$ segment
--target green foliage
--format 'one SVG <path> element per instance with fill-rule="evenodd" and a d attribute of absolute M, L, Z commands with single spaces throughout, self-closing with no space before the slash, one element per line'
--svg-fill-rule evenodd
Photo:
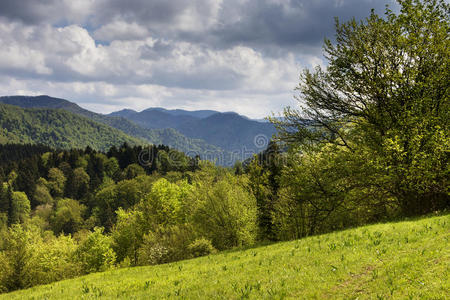
<path fill-rule="evenodd" d="M 256 239 L 257 231 L 257 214 L 256 199 L 245 187 L 248 183 L 247 178 L 235 178 L 230 175 L 227 175 L 215 182 L 208 181 L 208 179 L 202 182 L 197 182 L 193 191 L 190 196 L 193 209 L 191 217 L 195 227 L 199 234 L 209 239 L 217 249 L 221 250 L 237 246 L 246 245 L 252 245 Z"/>
<path fill-rule="evenodd" d="M 102 223 L 108 228 L 112 227 L 116 220 L 116 211 L 120 208 L 127 209 L 132 207 L 148 195 L 152 188 L 152 184 L 157 178 L 153 176 L 140 176 L 130 180 L 125 180 L 121 181 L 116 184 L 113 182 L 100 188 L 95 197 L 95 204 L 100 208 L 99 216 Z"/>
<path fill-rule="evenodd" d="M 114 252 L 111 247 L 111 238 L 103 234 L 103 229 L 99 228 L 95 228 L 94 232 L 88 235 L 88 236 L 80 245 L 77 250 L 75 254 L 81 265 L 82 272 L 86 274 L 88 273 L 95 272 L 104 271 L 113 267 L 116 260 L 116 256 Z"/>
<path fill-rule="evenodd" d="M 139 208 L 143 214 L 143 218 L 154 224 L 175 224 L 182 221 L 183 215 L 181 210 L 182 208 L 182 202 L 191 188 L 186 182 L 181 182 L 178 184 L 171 183 L 163 178 L 158 180 L 153 184 L 150 192 L 139 204 Z"/>
<path fill-rule="evenodd" d="M 51 168 L 48 173 L 48 187 L 53 197 L 59 197 L 63 196 L 66 180 L 67 180 L 64 174 L 60 169 L 56 168 Z"/>
<path fill-rule="evenodd" d="M 138 263 L 141 265 L 149 265 L 166 263 L 189 258 L 189 246 L 193 238 L 193 232 L 189 225 L 171 225 L 167 226 L 159 226 L 155 230 L 151 231 L 144 236 L 142 244 L 138 251 Z"/>
<path fill-rule="evenodd" d="M 44 179 L 42 179 L 42 184 L 40 184 L 36 185 L 36 188 L 34 194 L 34 198 L 38 203 L 43 204 L 50 204 L 54 202 L 53 198 L 50 193 L 48 188 L 47 187 L 48 184 L 46 180 Z"/>
<path fill-rule="evenodd" d="M 0 125 L 3 129 L 0 134 L 0 143 L 21 143 L 44 144 L 51 147 L 68 149 L 73 148 L 83 148 L 89 145 L 91 148 L 99 150 L 105 150 L 114 145 L 118 145 L 126 142 L 133 145 L 138 144 L 144 144 L 141 140 L 129 136 L 118 130 L 103 124 L 97 123 L 86 118 L 63 110 L 39 109 L 22 109 L 11 105 L 0 104 Z"/>
<path fill-rule="evenodd" d="M 60 280 L 81 275 L 81 268 L 78 262 L 74 258 L 75 251 L 77 246 L 74 240 L 69 236 L 60 236 L 56 238 L 52 236 L 38 243 L 33 243 L 30 247 L 33 254 L 28 264 L 28 270 L 26 276 L 27 280 L 27 286 L 32 286 L 40 284 L 45 284 Z"/>
<path fill-rule="evenodd" d="M 84 222 L 83 216 L 86 209 L 86 207 L 77 201 L 69 198 L 59 199 L 56 205 L 56 209 L 53 217 L 51 221 L 53 230 L 57 234 L 62 233 L 69 234 L 73 234 L 81 229 Z"/>
<path fill-rule="evenodd" d="M 145 173 L 145 171 L 140 165 L 136 164 L 130 164 L 130 165 L 126 167 L 124 171 L 122 173 L 122 178 L 125 179 L 132 179 L 138 176 L 146 174 Z"/>
<path fill-rule="evenodd" d="M 216 252 L 216 250 L 212 245 L 211 241 L 208 240 L 204 238 L 200 238 L 193 241 L 188 247 L 189 252 L 192 257 L 199 257 L 208 255 L 212 254 Z"/>
<path fill-rule="evenodd" d="M 73 185 L 73 189 L 74 197 L 75 195 L 78 199 L 83 197 L 87 192 L 89 189 L 90 177 L 86 172 L 84 168 L 80 167 L 79 167 L 73 170 L 73 176 L 72 181 Z"/>
<path fill-rule="evenodd" d="M 137 265 L 138 259 L 138 250 L 142 244 L 143 238 L 147 230 L 140 221 L 142 220 L 142 214 L 138 211 L 131 211 L 127 212 L 120 208 L 117 212 L 117 221 L 112 230 L 111 235 L 113 242 L 112 246 L 117 256 L 117 261 L 122 263 L 127 257 L 132 265 Z"/>
<path fill-rule="evenodd" d="M 30 206 L 30 202 L 26 194 L 22 192 L 13 192 L 11 196 L 11 212 L 10 221 L 12 224 L 23 223 L 29 218 L 30 213 L 31 209 Z"/>
<path fill-rule="evenodd" d="M 314 71 L 305 70 L 298 85 L 300 110 L 286 108 L 284 120 L 272 120 L 279 128 L 279 138 L 293 148 L 300 146 L 300 151 L 314 159 L 318 156 L 326 156 L 339 166 L 343 166 L 345 171 L 335 172 L 329 168 L 313 177 L 307 178 L 300 184 L 313 187 L 319 183 L 327 184 L 324 188 L 333 197 L 341 193 L 341 199 L 352 198 L 356 195 L 374 202 L 370 205 L 378 210 L 380 202 L 393 200 L 403 215 L 416 215 L 446 208 L 449 204 L 448 177 L 448 155 L 450 142 L 448 81 L 450 57 L 449 18 L 450 6 L 444 1 L 431 1 L 410 0 L 399 1 L 401 8 L 399 15 L 387 9 L 384 18 L 373 13 L 363 22 L 352 20 L 342 24 L 336 21 L 336 43 L 326 40 L 324 50 L 329 63 L 325 70 L 319 67 Z M 330 204 L 327 209 L 339 208 Z M 365 218 L 373 216 L 372 211 Z M 335 177 L 338 173 L 342 178 Z"/>
<path fill-rule="evenodd" d="M 36 227 L 31 226 L 25 227 L 21 225 L 12 225 L 7 232 L 1 232 L 0 257 L 0 262 L 2 262 L 2 271 L 0 277 L 0 289 L 4 291 L 30 287 L 39 284 L 44 284 L 63 279 L 73 277 L 80 274 L 80 267 L 72 257 L 77 246 L 71 238 L 62 236 L 57 238 L 51 235 L 47 235 L 46 239 L 42 239 Z"/>
<path fill-rule="evenodd" d="M 3 256 L 2 282 L 0 285 L 4 288 L 2 289 L 13 290 L 28 287 L 27 282 L 28 264 L 31 259 L 33 253 L 30 246 L 33 237 L 32 233 L 24 229 L 22 225 L 18 224 L 14 224 L 9 229 L 2 237 L 3 242 L 1 255 Z"/>

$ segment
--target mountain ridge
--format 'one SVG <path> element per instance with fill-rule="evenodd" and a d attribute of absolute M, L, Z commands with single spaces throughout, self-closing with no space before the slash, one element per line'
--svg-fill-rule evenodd
<path fill-rule="evenodd" d="M 126 135 L 154 144 L 163 144 L 191 155 L 198 155 L 202 157 L 219 157 L 219 164 L 231 165 L 236 160 L 244 160 L 264 150 L 275 131 L 274 126 L 270 123 L 265 123 L 253 120 L 234 112 L 221 112 L 210 110 L 191 111 L 180 109 L 171 110 L 159 107 L 148 108 L 140 112 L 130 109 L 125 109 L 108 114 L 99 114 L 83 108 L 77 104 L 61 98 L 56 98 L 45 95 L 39 96 L 10 96 L 0 97 L 0 102 L 25 108 L 37 108 L 60 109 L 86 117 L 96 122 L 104 124 L 121 131 Z M 263 143 L 256 143 L 256 138 L 263 138 Z"/>
<path fill-rule="evenodd" d="M 229 153 L 224 153 L 224 151 L 217 146 L 211 145 L 202 140 L 190 138 L 183 135 L 174 129 L 168 128 L 160 128 L 151 130 L 144 128 L 125 118 L 117 116 L 110 116 L 96 113 L 85 109 L 76 104 L 65 99 L 43 95 L 39 96 L 6 96 L 0 97 L 0 103 L 3 103 L 24 108 L 36 108 L 59 109 L 83 116 L 96 122 L 104 124 L 121 131 L 125 134 L 155 145 L 164 144 L 177 150 L 196 155 L 205 156 L 205 154 L 213 153 L 217 156 L 222 156 L 229 157 Z"/>

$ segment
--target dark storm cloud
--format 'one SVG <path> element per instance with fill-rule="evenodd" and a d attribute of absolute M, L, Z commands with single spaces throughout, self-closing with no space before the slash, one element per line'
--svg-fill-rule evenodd
<path fill-rule="evenodd" d="M 118 20 L 138 24 L 146 28 L 152 36 L 157 37 L 199 43 L 205 43 L 217 48 L 225 48 L 239 44 L 261 48 L 306 46 L 311 45 L 316 46 L 322 42 L 324 37 L 332 37 L 334 33 L 334 17 L 338 15 L 341 20 L 347 20 L 353 17 L 360 19 L 366 17 L 373 7 L 377 12 L 382 13 L 386 4 L 393 4 L 393 0 L 247 0 L 227 0 L 223 1 L 209 0 L 151 0 L 100 0 L 94 1 L 78 0 L 78 2 L 51 0 L 0 0 L 0 17 L 12 20 L 19 20 L 27 24 L 46 23 L 52 24 L 71 19 L 76 3 L 90 3 L 84 11 L 76 11 L 82 15 L 79 23 L 92 29 L 98 28 Z M 193 27 L 192 22 L 196 23 Z"/>
<path fill-rule="evenodd" d="M 209 32 L 215 40 L 223 45 L 242 43 L 256 46 L 275 45 L 282 47 L 287 47 L 299 45 L 320 45 L 325 37 L 332 38 L 334 34 L 334 19 L 337 15 L 342 22 L 354 17 L 358 20 L 367 16 L 372 8 L 382 13 L 387 2 L 376 0 L 318 0 L 266 1 L 250 1 L 246 3 L 239 9 L 242 15 L 236 22 L 227 22 L 236 11 L 230 2 L 225 2 L 220 23 L 225 24 Z"/>
<path fill-rule="evenodd" d="M 354 17 L 358 19 L 365 18 L 373 7 L 378 13 L 383 13 L 386 4 L 394 4 L 389 0 L 287 0 L 252 0 L 248 1 L 234 0 L 226 0 L 218 5 L 218 1 L 198 0 L 194 1 L 174 0 L 170 1 L 160 0 L 153 1 L 137 0 L 124 1 L 118 0 L 104 2 L 98 10 L 97 21 L 102 23 L 118 18 L 139 23 L 147 28 L 155 36 L 195 42 L 207 43 L 214 47 L 224 48 L 238 44 L 249 45 L 255 47 L 270 47 L 274 46 L 283 47 L 317 45 L 321 43 L 325 37 L 332 37 L 334 33 L 334 17 L 338 16 L 344 21 Z M 196 28 L 187 27 L 179 17 L 187 11 L 200 23 Z"/>
<path fill-rule="evenodd" d="M 0 16 L 9 20 L 17 21 L 21 21 L 27 24 L 36 24 L 46 22 L 53 22 L 61 17 L 61 11 L 58 14 L 58 10 L 61 10 L 61 5 L 61 1 L 53 0 L 0 0 Z"/>

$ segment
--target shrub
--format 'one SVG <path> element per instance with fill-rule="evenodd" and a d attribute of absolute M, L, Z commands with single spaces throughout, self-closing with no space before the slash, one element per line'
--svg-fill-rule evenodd
<path fill-rule="evenodd" d="M 196 257 L 205 256 L 216 252 L 216 250 L 212 245 L 211 241 L 207 239 L 203 238 L 199 238 L 201 239 L 197 239 L 188 246 L 188 248 L 189 252 L 192 257 Z"/>
<path fill-rule="evenodd" d="M 103 235 L 103 228 L 95 228 L 94 232 L 91 233 L 86 239 L 79 247 L 76 252 L 76 256 L 80 261 L 83 273 L 88 273 L 95 272 L 104 271 L 114 266 L 116 260 L 116 256 L 114 252 L 111 247 L 111 240 L 109 236 Z"/>
<path fill-rule="evenodd" d="M 216 249 L 221 250 L 244 245 L 252 245 L 256 239 L 257 231 L 257 207 L 255 197 L 250 193 L 246 187 L 247 182 L 242 178 L 234 178 L 231 176 L 227 176 L 214 183 L 198 183 L 195 190 L 191 195 L 191 201 L 194 207 L 192 215 L 194 226 L 199 235 L 209 238 Z"/>
<path fill-rule="evenodd" d="M 144 236 L 142 245 L 138 252 L 138 260 L 140 265 L 151 265 L 171 262 L 189 258 L 189 252 L 188 248 L 193 239 L 193 232 L 190 226 L 186 225 L 173 225 L 171 226 L 159 227 L 154 231 L 149 233 Z"/>

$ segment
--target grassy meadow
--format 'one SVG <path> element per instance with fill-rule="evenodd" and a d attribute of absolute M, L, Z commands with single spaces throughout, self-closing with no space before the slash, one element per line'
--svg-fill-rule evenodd
<path fill-rule="evenodd" d="M 125 268 L 102 273 L 98 273 L 6 294 L 0 295 L 0 299 L 95 299 L 100 298 L 151 299 L 174 298 L 197 299 L 281 299 L 285 298 L 308 299 L 450 299 L 450 215 L 444 215 L 394 223 L 379 224 L 260 247 L 235 251 L 230 251 L 210 256 L 157 266 Z"/>

